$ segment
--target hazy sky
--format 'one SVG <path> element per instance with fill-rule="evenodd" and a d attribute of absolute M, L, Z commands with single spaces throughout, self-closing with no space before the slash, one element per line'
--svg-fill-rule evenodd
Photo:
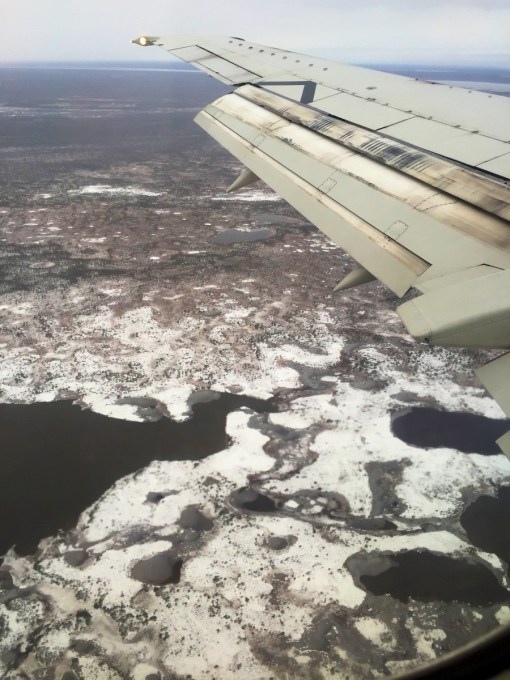
<path fill-rule="evenodd" d="M 250 0 L 223 0 L 216 2 L 201 0 L 178 1 L 168 0 L 0 0 L 0 62 L 72 60 L 146 60 L 164 59 L 166 54 L 157 48 L 143 49 L 129 44 L 129 39 L 142 34 L 201 33 L 239 36 L 254 41 L 328 57 L 354 61 L 374 60 L 414 62 L 439 62 L 493 61 L 510 65 L 510 0 Z"/>

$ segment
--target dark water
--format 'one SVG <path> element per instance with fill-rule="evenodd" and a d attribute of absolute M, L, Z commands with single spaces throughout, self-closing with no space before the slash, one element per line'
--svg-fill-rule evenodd
<path fill-rule="evenodd" d="M 180 583 L 181 570 L 184 563 L 183 555 L 189 547 L 194 545 L 203 533 L 213 530 L 214 523 L 212 519 L 204 514 L 197 506 L 188 506 L 182 512 L 178 523 L 183 531 L 170 537 L 172 544 L 172 549 L 138 561 L 133 566 L 131 572 L 132 577 L 144 583 L 152 585 L 161 585 L 176 584 Z"/>
<path fill-rule="evenodd" d="M 494 419 L 483 416 L 460 412 L 446 412 L 427 407 L 414 407 L 393 415 L 391 426 L 393 434 L 408 444 L 423 448 L 451 448 L 466 453 L 476 453 L 484 455 L 495 455 L 502 453 L 496 442 L 497 439 L 510 429 L 510 420 Z"/>
<path fill-rule="evenodd" d="M 0 556 L 13 544 L 20 555 L 34 552 L 40 539 L 74 526 L 80 513 L 96 500 L 120 478 L 146 466 L 153 460 L 198 460 L 222 449 L 229 443 L 225 430 L 226 416 L 230 411 L 246 406 L 258 412 L 274 410 L 273 402 L 223 393 L 216 399 L 192 406 L 193 416 L 188 421 L 177 423 L 165 417 L 155 422 L 134 422 L 106 417 L 64 401 L 26 405 L 0 405 Z M 191 525 L 200 521 L 199 514 L 191 512 L 182 521 Z"/>
<path fill-rule="evenodd" d="M 211 242 L 218 244 L 229 244 L 245 242 L 250 242 L 267 239 L 274 235 L 273 230 L 261 228 L 262 229 L 255 229 L 247 231 L 244 231 L 236 229 L 228 229 L 218 234 L 211 238 Z"/>
<path fill-rule="evenodd" d="M 156 585 L 178 584 L 180 581 L 183 560 L 171 551 L 167 551 L 137 562 L 131 570 L 131 577 L 144 583 Z"/>
<path fill-rule="evenodd" d="M 477 562 L 454 558 L 422 549 L 417 549 L 395 553 L 382 553 L 358 555 L 348 559 L 347 565 L 351 572 L 358 577 L 363 587 L 374 595 L 388 595 L 405 602 L 411 599 L 423 602 L 431 602 L 435 601 L 464 603 L 473 606 L 488 606 L 493 604 L 510 602 L 510 591 L 502 587 L 493 573 L 487 566 Z"/>
<path fill-rule="evenodd" d="M 484 551 L 495 554 L 510 567 L 510 486 L 499 488 L 497 496 L 481 496 L 466 508 L 461 517 L 460 522 L 466 533 L 471 544 Z"/>
<path fill-rule="evenodd" d="M 288 538 L 284 537 L 275 536 L 271 536 L 267 538 L 266 543 L 267 547 L 272 550 L 279 551 L 283 550 L 289 546 L 290 542 Z"/>
<path fill-rule="evenodd" d="M 231 502 L 237 507 L 243 510 L 247 510 L 252 512 L 265 513 L 270 513 L 274 512 L 278 509 L 274 500 L 269 497 L 258 492 L 254 489 L 250 487 L 245 487 L 238 490 L 231 495 Z"/>

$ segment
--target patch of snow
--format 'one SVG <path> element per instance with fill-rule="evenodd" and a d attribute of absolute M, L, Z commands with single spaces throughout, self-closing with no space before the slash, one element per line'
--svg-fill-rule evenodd
<path fill-rule="evenodd" d="M 260 190 L 247 191 L 247 192 L 232 194 L 225 194 L 218 196 L 209 197 L 210 200 L 224 202 L 278 202 L 283 200 L 278 194 L 269 194 Z"/>
<path fill-rule="evenodd" d="M 163 195 L 162 192 L 156 192 L 132 186 L 124 187 L 113 187 L 110 185 L 88 185 L 76 190 L 70 190 L 67 192 L 71 195 L 93 195 L 97 194 L 101 195 L 118 196 L 152 196 L 154 197 Z"/>

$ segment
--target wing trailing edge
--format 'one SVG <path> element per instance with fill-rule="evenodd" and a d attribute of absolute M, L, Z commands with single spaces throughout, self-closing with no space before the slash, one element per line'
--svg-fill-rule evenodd
<path fill-rule="evenodd" d="M 348 252 L 364 267 L 376 277 L 383 281 L 398 295 L 403 295 L 426 268 L 428 264 L 363 218 L 328 195 L 328 188 L 334 188 L 336 181 L 329 179 L 334 170 L 316 157 L 318 137 L 312 132 L 298 130 L 295 125 L 276 115 L 262 109 L 235 94 L 230 94 L 205 108 L 194 120 L 255 175 L 275 190 L 301 213 L 321 229 L 324 233 Z M 336 153 L 336 146 L 331 143 L 330 154 Z M 394 220 L 390 220 L 386 227 L 390 228 Z M 327 149 L 321 148 L 321 153 L 327 153 Z M 299 134 L 299 143 L 294 137 Z"/>

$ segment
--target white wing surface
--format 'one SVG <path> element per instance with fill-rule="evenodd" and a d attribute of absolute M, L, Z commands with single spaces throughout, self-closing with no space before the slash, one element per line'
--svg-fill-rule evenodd
<path fill-rule="evenodd" d="M 187 36 L 143 37 L 133 42 L 161 47 L 237 89 L 204 108 L 195 121 L 248 168 L 234 187 L 240 187 L 255 176 L 264 181 L 361 264 L 336 288 L 341 290 L 376 277 L 401 298 L 411 287 L 423 293 L 397 308 L 409 332 L 419 340 L 434 344 L 510 349 L 510 98 L 354 67 L 244 41 L 239 38 Z M 510 417 L 510 354 L 480 369 L 480 377 Z M 500 439 L 500 446 L 510 455 L 510 437 Z"/>

